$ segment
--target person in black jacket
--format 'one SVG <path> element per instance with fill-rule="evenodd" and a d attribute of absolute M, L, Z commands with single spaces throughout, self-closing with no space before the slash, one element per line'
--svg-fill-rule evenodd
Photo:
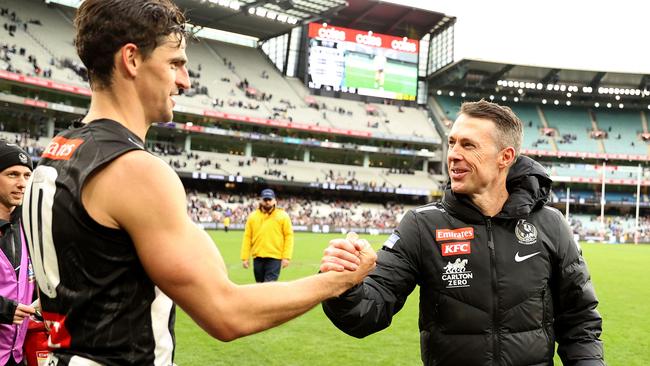
<path fill-rule="evenodd" d="M 361 338 L 388 327 L 394 314 L 400 310 L 416 285 L 420 286 L 420 313 L 421 357 L 424 365 L 552 365 L 556 341 L 562 364 L 581 366 L 604 365 L 603 347 L 600 339 L 602 320 L 596 309 L 598 303 L 586 264 L 567 224 L 560 212 L 545 205 L 549 196 L 551 181 L 543 166 L 528 157 L 518 155 L 524 134 L 521 122 L 509 108 L 481 100 L 473 103 L 464 103 L 448 137 L 449 148 L 447 161 L 450 182 L 441 202 L 420 207 L 407 213 L 378 254 L 377 267 L 361 284 L 323 303 L 324 312 L 338 328 L 350 335 Z M 349 254 L 354 252 L 349 241 L 339 241 L 326 249 L 320 272 L 352 268 Z"/>

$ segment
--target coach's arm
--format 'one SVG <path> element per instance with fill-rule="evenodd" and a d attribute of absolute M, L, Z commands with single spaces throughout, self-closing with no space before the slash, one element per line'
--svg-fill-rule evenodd
<path fill-rule="evenodd" d="M 186 213 L 186 196 L 181 182 L 176 173 L 160 159 L 144 151 L 132 151 L 121 156 L 91 178 L 85 186 L 82 193 L 84 206 L 95 220 L 103 225 L 126 230 L 134 242 L 140 260 L 151 279 L 207 332 L 214 337 L 224 341 L 228 341 L 278 325 L 302 314 L 327 298 L 339 295 L 352 286 L 360 282 L 375 265 L 376 255 L 371 247 L 360 248 L 358 270 L 320 274 L 289 282 L 278 282 L 250 285 L 237 285 L 229 280 L 223 259 L 208 234 L 193 223 Z"/>
<path fill-rule="evenodd" d="M 402 309 L 408 296 L 413 290 L 417 282 L 418 276 L 420 239 L 419 239 L 417 219 L 411 210 L 405 215 L 396 231 L 378 253 L 377 266 L 373 272 L 359 285 L 351 289 L 340 296 L 323 302 L 323 309 L 325 313 L 335 326 L 347 334 L 355 337 L 361 338 L 384 329 L 391 324 L 393 316 Z M 322 272 L 330 270 L 342 270 L 344 265 L 351 265 L 342 257 L 343 251 L 337 249 L 337 242 L 326 249 L 321 268 Z"/>

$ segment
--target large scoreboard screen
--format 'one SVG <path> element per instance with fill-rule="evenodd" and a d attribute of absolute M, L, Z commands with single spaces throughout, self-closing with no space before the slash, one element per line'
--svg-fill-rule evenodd
<path fill-rule="evenodd" d="M 339 27 L 328 26 L 327 24 L 310 23 L 308 28 L 309 46 L 308 71 L 308 87 L 313 88 L 329 87 L 334 90 L 384 98 L 403 100 L 416 100 L 417 85 L 419 42 L 416 40 L 391 36 Z"/>

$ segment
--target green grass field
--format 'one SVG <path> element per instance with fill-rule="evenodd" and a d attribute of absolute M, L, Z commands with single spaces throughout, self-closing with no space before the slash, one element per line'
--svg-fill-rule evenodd
<path fill-rule="evenodd" d="M 388 329 L 361 340 L 347 336 L 335 328 L 324 315 L 321 308 L 317 307 L 303 316 L 277 328 L 228 343 L 220 342 L 209 337 L 201 330 L 179 308 L 176 326 L 177 343 L 176 362 L 179 366 L 202 365 L 309 365 L 320 366 L 343 365 L 420 365 L 417 320 L 418 293 L 416 289 Z M 583 244 L 584 255 L 589 265 L 600 302 L 599 310 L 604 319 L 602 339 L 605 343 L 607 365 L 643 366 L 650 365 L 650 284 L 645 281 L 650 280 L 650 245 L 633 246 L 627 245 Z M 330 239 L 341 235 L 310 234 L 297 233 L 294 258 L 291 266 L 282 272 L 281 280 L 289 280 L 309 275 L 317 272 L 322 252 Z M 252 270 L 241 269 L 239 257 L 239 248 L 242 232 L 210 232 L 226 261 L 231 279 L 240 284 L 253 282 Z M 368 240 L 378 249 L 383 242 L 384 236 L 367 236 Z M 561 364 L 556 357 L 556 364 Z"/>

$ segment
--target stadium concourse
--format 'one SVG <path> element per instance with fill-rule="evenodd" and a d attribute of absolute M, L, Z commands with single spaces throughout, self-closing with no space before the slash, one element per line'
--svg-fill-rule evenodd
<path fill-rule="evenodd" d="M 439 198 L 446 183 L 446 135 L 462 102 L 484 98 L 510 106 L 525 124 L 524 152 L 544 164 L 555 182 L 550 205 L 567 212 L 575 234 L 582 240 L 621 242 L 650 241 L 649 153 L 648 106 L 650 79 L 644 75 L 537 67 L 453 58 L 454 16 L 368 0 L 349 2 L 323 0 L 309 8 L 300 1 L 282 2 L 288 10 L 270 2 L 177 0 L 188 12 L 198 39 L 188 44 L 190 88 L 176 98 L 174 122 L 157 124 L 149 131 L 146 148 L 174 167 L 188 190 L 188 215 L 207 228 L 219 228 L 224 216 L 229 215 L 235 229 L 243 227 L 247 214 L 255 208 L 257 192 L 270 185 L 279 193 L 279 206 L 286 208 L 298 230 L 390 232 L 408 209 Z M 0 129 L 4 138 L 18 143 L 37 159 L 53 135 L 86 113 L 90 92 L 85 71 L 72 43 L 74 8 L 35 0 L 0 0 L 0 104 Z M 640 217 L 637 225 L 635 208 L 638 197 Z M 209 32 L 209 27 L 234 33 Z M 64 1 L 68 5 L 78 5 L 78 1 Z"/>

